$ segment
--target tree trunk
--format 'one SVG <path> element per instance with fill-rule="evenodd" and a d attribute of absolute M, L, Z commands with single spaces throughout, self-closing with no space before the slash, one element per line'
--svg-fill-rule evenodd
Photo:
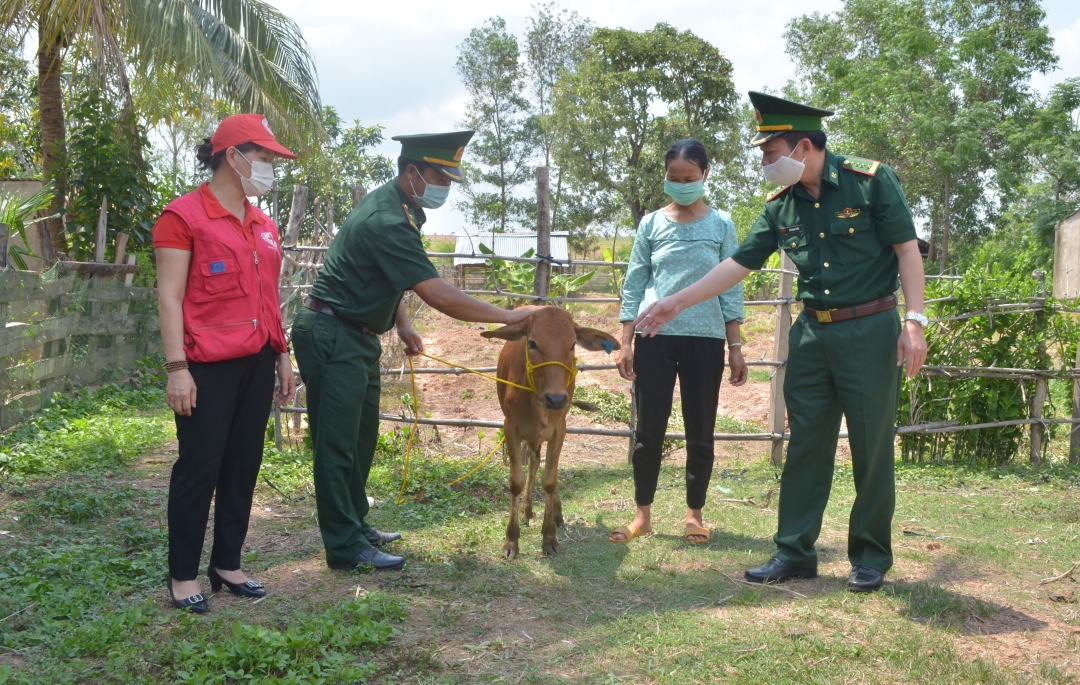
<path fill-rule="evenodd" d="M 38 57 L 39 77 L 38 91 L 42 150 L 42 166 L 43 178 L 54 180 L 54 197 L 49 209 L 50 215 L 60 212 L 64 209 L 66 190 L 66 136 L 65 129 L 61 80 L 63 42 L 58 40 L 54 42 L 40 41 Z M 52 250 L 67 252 L 67 245 L 63 231 L 64 223 L 62 217 L 55 217 L 46 222 Z"/>
<path fill-rule="evenodd" d="M 942 232 L 940 248 L 940 257 L 939 272 L 945 274 L 949 250 L 949 244 L 951 224 L 951 202 L 949 178 L 946 176 L 944 180 L 944 202 Z"/>

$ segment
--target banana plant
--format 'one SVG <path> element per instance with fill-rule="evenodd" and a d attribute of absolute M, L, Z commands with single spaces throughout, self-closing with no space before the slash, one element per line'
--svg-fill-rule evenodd
<path fill-rule="evenodd" d="M 581 289 L 586 284 L 590 281 L 595 274 L 595 271 L 591 271 L 578 276 L 571 274 L 555 274 L 550 277 L 550 291 L 554 292 L 555 296 L 564 298 L 569 297 L 571 293 Z"/>
<path fill-rule="evenodd" d="M 45 211 L 50 207 L 53 197 L 53 181 L 50 180 L 34 193 L 25 197 L 17 193 L 13 193 L 0 195 L 0 223 L 6 224 L 9 263 L 14 264 L 18 269 L 28 270 L 25 260 L 26 257 L 40 258 L 27 248 L 29 244 L 26 233 L 26 227 L 58 216 L 47 216 L 31 219 L 34 214 Z M 12 245 L 11 240 L 16 234 L 22 239 L 22 245 Z"/>

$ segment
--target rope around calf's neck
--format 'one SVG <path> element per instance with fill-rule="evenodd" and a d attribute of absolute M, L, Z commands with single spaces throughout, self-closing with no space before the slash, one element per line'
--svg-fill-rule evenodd
<path fill-rule="evenodd" d="M 421 352 L 417 354 L 441 363 L 517 388 L 536 393 L 534 369 L 557 364 L 569 372 L 567 386 L 572 385 L 578 371 L 575 360 L 572 367 L 558 361 L 549 361 L 534 365 L 531 361 L 527 345 L 525 349 L 526 373 L 529 384 L 528 387 L 464 366 Z M 400 505 L 404 500 L 404 493 L 406 488 L 411 450 L 419 422 L 420 403 L 416 390 L 416 375 L 412 355 L 407 355 L 410 373 L 411 395 L 413 402 L 414 419 L 407 442 L 403 471 L 403 480 L 396 503 Z M 461 477 L 448 483 L 448 487 L 458 483 L 476 472 L 488 462 L 505 442 L 505 433 L 496 446 L 478 465 Z"/>

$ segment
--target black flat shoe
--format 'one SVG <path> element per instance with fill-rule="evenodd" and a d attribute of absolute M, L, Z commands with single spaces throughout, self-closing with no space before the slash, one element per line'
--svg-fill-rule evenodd
<path fill-rule="evenodd" d="M 404 557 L 387 554 L 374 547 L 369 547 L 349 561 L 344 563 L 328 563 L 329 568 L 337 570 L 352 570 L 361 565 L 371 566 L 376 570 L 392 570 L 404 567 L 405 561 Z"/>
<path fill-rule="evenodd" d="M 188 610 L 194 613 L 201 614 L 207 612 L 208 608 L 207 598 L 201 593 L 194 594 L 182 600 L 177 600 L 172 591 L 172 583 L 170 577 L 166 582 L 171 598 L 175 608 Z"/>
<path fill-rule="evenodd" d="M 882 588 L 884 584 L 884 573 L 871 567 L 863 566 L 855 566 L 850 573 L 847 586 L 849 591 L 861 593 L 872 592 L 876 591 Z"/>
<path fill-rule="evenodd" d="M 259 598 L 263 597 L 267 594 L 262 584 L 256 581 L 248 580 L 243 583 L 237 584 L 231 583 L 220 576 L 214 567 L 208 567 L 208 576 L 210 580 L 212 592 L 217 592 L 221 590 L 222 585 L 226 586 L 232 594 L 243 597 Z"/>
<path fill-rule="evenodd" d="M 402 538 L 401 533 L 387 533 L 379 531 L 373 528 L 369 528 L 365 533 L 365 537 L 371 545 L 379 547 L 386 544 L 393 542 Z"/>
<path fill-rule="evenodd" d="M 817 578 L 817 568 L 800 568 L 773 557 L 768 562 L 761 566 L 747 570 L 744 575 L 745 580 L 756 583 L 782 583 L 792 578 L 807 579 Z"/>

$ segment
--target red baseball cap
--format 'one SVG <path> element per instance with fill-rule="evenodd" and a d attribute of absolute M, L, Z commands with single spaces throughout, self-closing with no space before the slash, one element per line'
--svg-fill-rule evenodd
<path fill-rule="evenodd" d="M 260 114 L 237 114 L 226 118 L 221 121 L 211 140 L 214 155 L 231 147 L 250 142 L 258 145 L 270 151 L 279 156 L 289 159 L 296 159 L 296 155 L 278 143 L 266 118 Z"/>

